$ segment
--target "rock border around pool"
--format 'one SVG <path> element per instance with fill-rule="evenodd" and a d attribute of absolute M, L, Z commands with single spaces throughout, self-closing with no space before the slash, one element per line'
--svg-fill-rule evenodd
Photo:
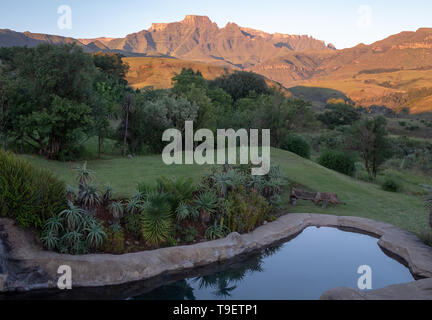
<path fill-rule="evenodd" d="M 186 246 L 174 247 L 121 255 L 95 254 L 79 256 L 65 255 L 46 251 L 38 244 L 34 235 L 17 227 L 12 220 L 4 218 L 0 219 L 0 292 L 17 291 L 25 291 L 39 289 L 57 288 L 58 270 L 59 265 L 68 265 L 73 269 L 73 287 L 96 287 L 117 285 L 149 279 L 165 274 L 170 274 L 229 260 L 237 256 L 247 254 L 295 236 L 309 226 L 326 227 L 349 228 L 375 235 L 379 239 L 378 244 L 384 249 L 403 260 L 416 278 L 432 278 L 432 250 L 413 234 L 389 224 L 359 217 L 341 217 L 329 215 L 309 214 L 288 214 L 273 222 L 265 225 L 248 234 L 242 235 L 234 233 L 223 239 Z M 342 288 L 338 288 L 337 294 L 323 294 L 324 299 L 339 298 Z M 432 289 L 432 282 L 426 284 Z M 368 296 L 361 295 L 365 300 Z M 429 296 L 432 300 L 432 290 Z M 349 290 L 348 295 L 354 295 Z"/>

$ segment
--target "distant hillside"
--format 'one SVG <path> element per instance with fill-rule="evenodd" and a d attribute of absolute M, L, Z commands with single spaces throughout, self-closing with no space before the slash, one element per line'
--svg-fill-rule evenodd
<path fill-rule="evenodd" d="M 154 87 L 156 89 L 166 89 L 172 87 L 171 79 L 177 74 L 181 72 L 182 68 L 190 68 L 196 71 L 200 71 L 205 79 L 212 80 L 224 74 L 233 72 L 233 69 L 202 63 L 169 58 L 124 58 L 123 60 L 130 65 L 130 69 L 127 78 L 130 85 L 134 88 Z"/>
<path fill-rule="evenodd" d="M 130 81 L 138 86 L 168 87 L 172 75 L 186 60 L 201 67 L 205 76 L 210 78 L 229 70 L 243 70 L 255 72 L 286 87 L 321 87 L 339 92 L 359 105 L 367 106 L 383 105 L 397 110 L 407 106 L 414 112 L 432 111 L 432 28 L 422 28 L 414 32 L 402 32 L 369 45 L 361 44 L 349 49 L 338 50 L 332 45 L 305 35 L 271 34 L 230 23 L 221 28 L 205 16 L 188 15 L 183 21 L 169 23 L 154 23 L 149 29 L 130 34 L 123 38 L 74 39 L 52 35 L 36 34 L 28 32 L 21 33 L 6 29 L 0 30 L 0 46 L 28 46 L 32 47 L 44 42 L 53 43 L 75 43 L 88 52 L 110 52 L 119 53 L 127 57 L 142 57 L 175 58 L 183 62 L 174 62 L 175 59 L 163 60 L 130 60 L 134 67 L 130 74 Z"/>
<path fill-rule="evenodd" d="M 180 73 L 183 68 L 190 68 L 196 71 L 200 71 L 205 79 L 212 80 L 225 74 L 228 74 L 241 69 L 234 67 L 232 68 L 217 66 L 200 62 L 189 61 L 169 58 L 145 57 L 130 57 L 122 59 L 131 67 L 126 77 L 129 83 L 134 89 L 139 88 L 152 87 L 155 89 L 167 89 L 173 86 L 171 80 L 175 75 Z M 281 89 L 287 96 L 291 96 L 291 92 L 284 88 L 278 83 L 266 78 L 267 85 L 270 87 L 275 87 Z"/>

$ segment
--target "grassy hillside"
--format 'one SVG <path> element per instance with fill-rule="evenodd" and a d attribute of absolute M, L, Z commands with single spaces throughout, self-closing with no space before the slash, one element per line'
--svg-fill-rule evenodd
<path fill-rule="evenodd" d="M 154 87 L 156 89 L 166 89 L 172 87 L 171 79 L 184 68 L 191 68 L 195 71 L 199 70 L 207 80 L 212 80 L 222 75 L 232 71 L 232 69 L 202 63 L 169 58 L 157 58 L 136 57 L 132 58 L 124 58 L 123 60 L 130 65 L 130 70 L 127 76 L 127 79 L 130 85 L 134 88 Z"/>
<path fill-rule="evenodd" d="M 375 69 L 377 70 L 365 70 L 348 74 L 340 74 L 335 73 L 331 75 L 301 82 L 302 85 L 308 87 L 322 87 L 340 91 L 358 104 L 363 106 L 378 105 L 385 105 L 397 110 L 404 106 L 408 106 L 413 114 L 430 111 L 432 108 L 432 70 L 384 70 Z"/>
<path fill-rule="evenodd" d="M 313 162 L 299 157 L 291 153 L 276 149 L 272 149 L 272 163 L 281 166 L 289 178 L 291 182 L 311 190 L 333 192 L 337 193 L 342 201 L 348 204 L 325 209 L 315 206 L 311 202 L 301 201 L 296 207 L 288 206 L 288 193 L 285 193 L 284 201 L 288 212 L 307 212 L 366 217 L 394 224 L 404 228 L 415 233 L 420 234 L 428 230 L 428 213 L 421 198 L 405 194 L 385 192 L 376 185 L 360 181 L 324 168 Z M 172 176 L 193 177 L 197 182 L 209 167 L 196 165 L 186 166 L 166 166 L 159 155 L 138 157 L 131 159 L 116 158 L 104 160 L 89 161 L 87 166 L 96 172 L 97 181 L 99 185 L 112 184 L 117 196 L 129 196 L 134 193 L 137 183 L 144 181 L 153 181 L 161 175 Z M 76 185 L 74 168 L 83 163 L 63 163 L 50 161 L 34 156 L 22 156 L 38 166 L 51 170 L 69 184 Z"/>
<path fill-rule="evenodd" d="M 179 74 L 183 68 L 190 68 L 196 71 L 200 71 L 205 79 L 212 80 L 225 74 L 231 73 L 239 69 L 235 67 L 229 68 L 201 62 L 190 61 L 168 58 L 161 58 L 135 57 L 133 58 L 124 58 L 124 61 L 129 64 L 130 68 L 127 78 L 129 85 L 136 89 L 139 88 L 152 87 L 155 89 L 167 89 L 172 87 L 171 79 L 177 74 Z M 275 87 L 281 89 L 287 96 L 291 96 L 291 92 L 282 87 L 280 83 L 267 79 L 266 82 L 269 87 Z"/>

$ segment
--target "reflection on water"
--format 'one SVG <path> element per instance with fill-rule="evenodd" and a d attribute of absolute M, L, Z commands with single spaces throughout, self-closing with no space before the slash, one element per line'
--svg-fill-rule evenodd
<path fill-rule="evenodd" d="M 312 227 L 307 229 L 297 237 L 281 246 L 265 250 L 261 254 L 253 256 L 239 264 L 233 265 L 222 271 L 196 278 L 185 279 L 156 289 L 150 292 L 135 297 L 134 299 L 159 300 L 187 300 L 232 299 L 238 300 L 249 299 L 273 299 L 277 300 L 294 299 L 318 299 L 322 293 L 330 289 L 341 286 L 356 288 L 360 275 L 356 273 L 360 265 L 369 265 L 372 269 L 372 281 L 373 289 L 378 289 L 393 284 L 410 282 L 414 280 L 408 269 L 397 261 L 387 256 L 377 245 L 377 239 L 363 234 L 347 232 L 332 228 L 318 228 Z"/>

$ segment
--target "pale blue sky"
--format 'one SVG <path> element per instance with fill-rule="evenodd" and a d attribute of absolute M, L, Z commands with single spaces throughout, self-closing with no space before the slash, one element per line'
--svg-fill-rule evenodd
<path fill-rule="evenodd" d="M 351 47 L 361 42 L 370 43 L 404 30 L 413 31 L 420 27 L 432 27 L 432 1 L 428 0 L 326 0 L 217 0 L 213 1 L 197 0 L 63 0 L 43 0 L 39 1 L 29 0 L 0 0 L 0 28 L 6 28 L 18 31 L 28 31 L 84 38 L 104 36 L 111 37 L 122 37 L 130 33 L 149 28 L 152 22 L 172 22 L 182 20 L 186 14 L 207 15 L 222 28 L 228 22 L 235 22 L 240 25 L 273 33 L 306 34 L 325 41 L 334 43 L 338 48 Z M 72 30 L 59 29 L 57 25 L 58 15 L 57 10 L 60 5 L 69 5 L 72 10 Z"/>

